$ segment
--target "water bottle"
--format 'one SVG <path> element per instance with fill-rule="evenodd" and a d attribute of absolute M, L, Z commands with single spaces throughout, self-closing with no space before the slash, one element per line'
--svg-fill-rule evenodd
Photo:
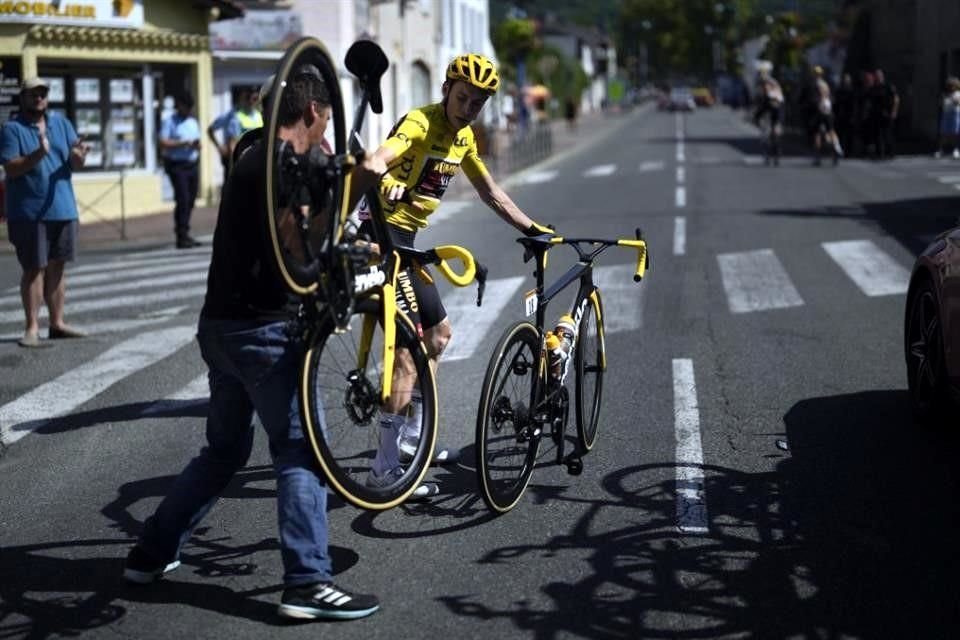
<path fill-rule="evenodd" d="M 568 314 L 563 314 L 559 319 L 553 332 L 547 332 L 547 347 L 551 355 L 551 373 L 554 378 L 559 380 L 562 376 L 565 365 L 573 346 L 576 326 L 572 317 Z"/>

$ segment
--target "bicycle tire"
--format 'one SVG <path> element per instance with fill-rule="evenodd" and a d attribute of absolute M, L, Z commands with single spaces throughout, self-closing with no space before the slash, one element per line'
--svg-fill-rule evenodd
<path fill-rule="evenodd" d="M 483 383 L 476 425 L 476 460 L 481 496 L 490 509 L 498 513 L 506 513 L 517 504 L 530 480 L 535 465 L 541 434 L 532 434 L 536 426 L 532 419 L 533 411 L 537 404 L 535 395 L 542 386 L 541 335 L 537 327 L 528 322 L 518 322 L 507 329 L 499 340 L 488 365 Z M 504 395 L 505 390 L 514 396 Z"/>
<path fill-rule="evenodd" d="M 338 332 L 334 318 L 327 313 L 319 327 L 310 337 L 301 372 L 301 413 L 304 429 L 321 470 L 334 491 L 348 502 L 362 509 L 385 510 L 402 503 L 418 486 L 428 471 L 436 441 L 437 425 L 437 397 L 435 381 L 425 349 L 409 317 L 398 310 L 396 318 L 396 354 L 405 348 L 411 354 L 423 405 L 423 424 L 418 448 L 401 476 L 387 487 L 369 487 L 366 481 L 381 432 L 377 419 L 381 399 L 383 338 L 382 323 L 382 303 L 378 294 L 359 300 L 344 330 Z M 361 371 L 358 364 L 364 326 L 372 329 L 372 339 L 366 365 Z"/>
<path fill-rule="evenodd" d="M 580 446 L 584 452 L 590 451 L 595 444 L 597 436 L 602 397 L 602 385 L 606 362 L 604 338 L 602 330 L 602 303 L 599 290 L 594 290 L 585 308 L 577 330 L 577 344 L 574 356 L 577 434 Z"/>
<path fill-rule="evenodd" d="M 278 159 L 278 140 L 277 135 L 282 93 L 288 85 L 288 80 L 306 65 L 312 65 L 319 73 L 329 95 L 334 128 L 333 149 L 337 156 L 346 152 L 346 134 L 343 103 L 337 74 L 331 58 L 323 44 L 315 38 L 305 37 L 295 42 L 285 53 L 280 62 L 274 78 L 271 97 L 267 102 L 262 151 L 265 155 L 265 174 L 267 223 L 276 266 L 286 287 L 298 296 L 314 292 L 318 286 L 318 279 L 321 268 L 315 257 L 325 238 L 334 232 L 340 219 L 345 218 L 341 211 L 347 204 L 344 197 L 346 178 L 342 175 L 331 186 L 327 212 L 330 218 L 329 224 L 321 226 L 318 237 L 311 238 L 306 247 L 297 234 L 289 231 L 296 217 L 280 213 L 285 209 L 279 201 L 282 181 Z M 295 255 L 294 251 L 301 253 L 303 257 Z M 308 260 L 312 254 L 315 260 Z M 340 211 L 340 216 L 332 215 Z"/>

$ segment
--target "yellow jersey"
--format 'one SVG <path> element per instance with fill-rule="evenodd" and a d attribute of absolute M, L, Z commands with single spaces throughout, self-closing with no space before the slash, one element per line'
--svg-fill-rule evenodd
<path fill-rule="evenodd" d="M 395 156 L 381 182 L 380 201 L 388 223 L 409 231 L 427 227 L 427 216 L 436 210 L 450 182 L 461 167 L 469 179 L 489 174 L 479 155 L 474 135 L 470 125 L 456 131 L 445 117 L 443 104 L 437 103 L 410 111 L 397 122 L 383 145 L 394 152 Z M 424 207 L 420 211 L 407 202 L 388 202 L 382 194 L 394 184 L 403 184 L 408 195 L 403 198 Z"/>

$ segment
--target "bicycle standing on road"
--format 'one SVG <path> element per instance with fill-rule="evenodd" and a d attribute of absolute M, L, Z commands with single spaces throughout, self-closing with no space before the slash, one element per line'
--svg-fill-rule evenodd
<path fill-rule="evenodd" d="M 545 235 L 517 239 L 524 248 L 524 261 L 535 260 L 536 288 L 526 293 L 524 299 L 527 316 L 535 315 L 535 322 L 519 321 L 508 327 L 494 348 L 483 382 L 476 424 L 476 464 L 482 498 L 491 510 L 502 514 L 510 510 L 519 502 L 536 465 L 540 443 L 547 428 L 556 449 L 555 463 L 564 464 L 571 475 L 579 475 L 583 470 L 582 456 L 593 448 L 596 441 L 600 414 L 603 376 L 607 366 L 601 293 L 593 280 L 593 262 L 597 256 L 611 246 L 631 247 L 637 250 L 637 263 L 634 280 L 640 282 L 649 265 L 646 244 L 638 228 L 634 239 L 565 238 Z M 578 255 L 578 262 L 547 288 L 544 283 L 548 250 L 559 243 L 574 247 Z M 570 311 L 561 317 L 554 331 L 545 330 L 547 304 L 574 281 L 579 287 Z M 571 454 L 565 454 L 565 428 L 568 422 L 570 399 L 566 381 L 572 365 L 574 373 L 574 390 L 577 442 Z"/>

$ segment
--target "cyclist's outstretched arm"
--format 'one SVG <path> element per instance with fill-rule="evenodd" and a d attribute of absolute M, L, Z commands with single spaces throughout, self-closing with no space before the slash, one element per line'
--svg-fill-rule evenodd
<path fill-rule="evenodd" d="M 512 200 L 509 196 L 495 181 L 488 172 L 475 175 L 468 175 L 469 179 L 483 202 L 505 221 L 523 233 L 528 234 L 553 233 L 550 229 L 537 223 L 525 214 Z"/>

